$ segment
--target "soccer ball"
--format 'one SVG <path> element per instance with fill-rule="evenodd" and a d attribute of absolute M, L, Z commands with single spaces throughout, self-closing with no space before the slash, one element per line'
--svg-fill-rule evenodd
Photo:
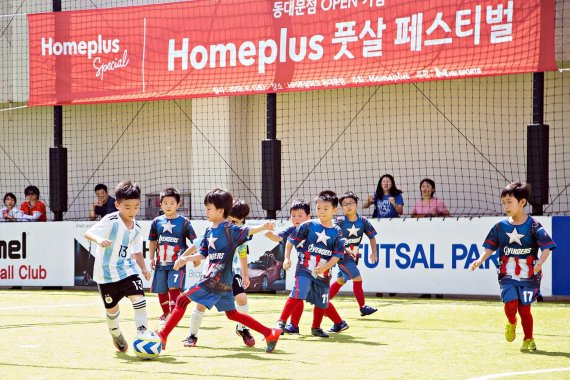
<path fill-rule="evenodd" d="M 139 358 L 148 360 L 157 358 L 161 352 L 162 346 L 160 337 L 153 331 L 147 331 L 146 332 L 137 334 L 133 343 L 133 348 L 135 353 Z"/>

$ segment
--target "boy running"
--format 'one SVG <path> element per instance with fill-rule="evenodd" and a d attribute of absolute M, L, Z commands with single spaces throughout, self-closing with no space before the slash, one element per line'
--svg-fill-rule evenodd
<path fill-rule="evenodd" d="M 540 286 L 543 265 L 556 245 L 539 222 L 526 214 L 524 208 L 527 204 L 530 193 L 529 186 L 520 182 L 513 182 L 501 191 L 501 201 L 508 218 L 501 221 L 492 228 L 483 244 L 485 251 L 481 257 L 470 265 L 469 270 L 472 271 L 477 268 L 497 250 L 499 257 L 498 275 L 501 292 L 501 299 L 504 304 L 504 311 L 507 317 L 507 322 L 505 328 L 505 337 L 508 342 L 514 341 L 516 336 L 517 310 L 520 317 L 525 339 L 520 349 L 523 353 L 537 350 L 533 335 L 533 317 L 531 313 L 531 305 L 536 299 Z M 539 248 L 542 252 L 539 257 Z"/>

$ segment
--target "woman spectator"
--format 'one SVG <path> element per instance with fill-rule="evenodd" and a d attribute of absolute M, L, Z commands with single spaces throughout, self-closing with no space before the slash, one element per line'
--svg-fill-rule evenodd
<path fill-rule="evenodd" d="M 0 209 L 0 222 L 8 222 L 21 221 L 25 221 L 23 212 L 15 207 L 17 201 L 16 196 L 12 193 L 9 192 L 4 195 L 3 201 L 4 207 Z"/>
<path fill-rule="evenodd" d="M 435 189 L 435 182 L 429 178 L 425 178 L 420 183 L 421 199 L 417 200 L 412 211 L 412 217 L 448 217 L 450 214 L 443 200 L 434 197 Z"/>
<path fill-rule="evenodd" d="M 389 174 L 384 174 L 379 181 L 374 196 L 369 196 L 367 201 L 363 203 L 364 208 L 368 208 L 373 203 L 375 207 L 372 216 L 374 218 L 392 218 L 399 217 L 403 212 L 403 206 L 404 204 L 402 196 L 402 191 L 397 188 L 393 176 Z"/>
<path fill-rule="evenodd" d="M 25 188 L 24 193 L 26 197 L 27 201 L 22 203 L 20 210 L 26 215 L 22 216 L 27 220 L 32 221 L 46 222 L 47 218 L 46 211 L 46 206 L 39 198 L 40 193 L 38 188 L 35 186 L 29 186 Z"/>

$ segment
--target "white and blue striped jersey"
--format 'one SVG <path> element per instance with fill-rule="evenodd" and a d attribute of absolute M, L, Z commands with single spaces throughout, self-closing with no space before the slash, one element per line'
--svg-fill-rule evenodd
<path fill-rule="evenodd" d="M 143 242 L 141 229 L 136 221 L 133 229 L 129 230 L 120 217 L 118 211 L 107 215 L 89 229 L 89 232 L 99 237 L 112 241 L 112 245 L 108 247 L 97 246 L 95 257 L 94 271 L 93 280 L 99 284 L 113 283 L 124 279 L 133 275 L 138 275 L 135 261 L 132 257 L 132 253 L 141 253 L 143 248 Z"/>

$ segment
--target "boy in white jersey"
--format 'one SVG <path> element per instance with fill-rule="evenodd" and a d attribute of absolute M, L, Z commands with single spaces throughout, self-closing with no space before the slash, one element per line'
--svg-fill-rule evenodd
<path fill-rule="evenodd" d="M 120 352 L 124 352 L 128 349 L 128 345 L 119 328 L 119 301 L 124 297 L 128 297 L 133 305 L 137 330 L 137 335 L 146 332 L 148 321 L 142 280 L 141 280 L 135 267 L 135 262 L 140 268 L 143 275 L 147 280 L 151 280 L 151 273 L 147 270 L 142 252 L 142 238 L 140 226 L 136 223 L 135 218 L 140 208 L 140 188 L 138 184 L 127 181 L 122 181 L 115 188 L 116 206 L 119 211 L 107 215 L 85 232 L 84 237 L 98 245 L 95 255 L 94 280 L 97 284 L 106 310 L 107 323 L 115 346 Z"/>

